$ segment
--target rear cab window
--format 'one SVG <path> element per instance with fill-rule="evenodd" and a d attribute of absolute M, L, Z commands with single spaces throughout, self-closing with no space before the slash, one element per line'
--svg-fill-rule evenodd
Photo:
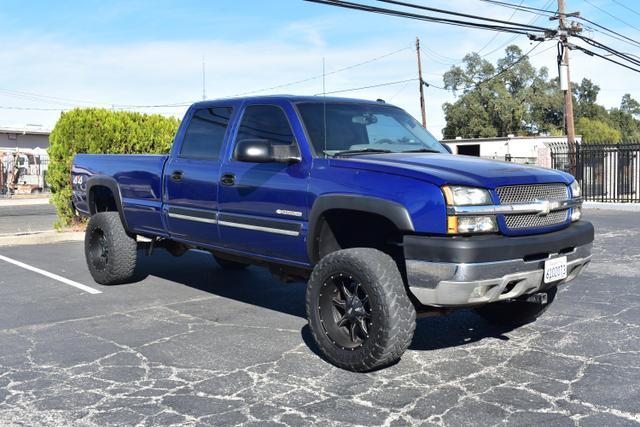
<path fill-rule="evenodd" d="M 179 156 L 185 158 L 209 160 L 216 160 L 220 158 L 220 154 L 232 112 L 232 107 L 211 107 L 197 110 L 192 117 L 184 136 Z"/>

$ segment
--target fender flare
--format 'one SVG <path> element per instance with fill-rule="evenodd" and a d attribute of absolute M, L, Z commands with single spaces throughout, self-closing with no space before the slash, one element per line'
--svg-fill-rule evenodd
<path fill-rule="evenodd" d="M 87 201 L 89 212 L 91 216 L 95 214 L 95 205 L 93 202 L 92 188 L 95 186 L 102 186 L 108 188 L 112 193 L 114 197 L 116 207 L 125 230 L 128 230 L 128 228 L 124 213 L 120 188 L 117 182 L 113 177 L 101 175 L 91 177 L 87 180 L 86 189 Z"/>
<path fill-rule="evenodd" d="M 395 225 L 400 231 L 411 232 L 415 231 L 413 223 L 410 215 L 406 208 L 400 204 L 389 200 L 373 197 L 354 194 L 330 194 L 317 197 L 312 207 L 309 217 L 309 225 L 307 239 L 307 252 L 309 260 L 314 264 L 319 261 L 317 251 L 316 244 L 320 229 L 320 219 L 325 212 L 334 209 L 340 209 L 356 211 L 375 214 L 385 217 Z"/>

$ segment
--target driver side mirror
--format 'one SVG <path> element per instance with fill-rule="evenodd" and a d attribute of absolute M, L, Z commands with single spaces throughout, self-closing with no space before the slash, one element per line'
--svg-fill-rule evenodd
<path fill-rule="evenodd" d="M 261 163 L 270 163 L 274 162 L 283 163 L 295 163 L 301 161 L 300 155 L 295 144 L 283 145 L 277 145 L 266 139 L 246 139 L 238 141 L 235 151 L 235 159 L 242 162 Z"/>
<path fill-rule="evenodd" d="M 447 144 L 445 143 L 441 143 L 442 146 L 451 154 L 453 154 L 451 147 Z"/>

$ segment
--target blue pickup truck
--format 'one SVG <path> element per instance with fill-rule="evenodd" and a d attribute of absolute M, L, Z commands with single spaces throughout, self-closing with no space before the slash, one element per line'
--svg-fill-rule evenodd
<path fill-rule="evenodd" d="M 72 168 L 73 204 L 78 213 L 89 217 L 84 247 L 89 270 L 96 282 L 107 285 L 126 282 L 132 278 L 141 246 L 164 248 L 177 257 L 190 249 L 208 250 L 222 268 L 237 269 L 260 264 L 284 281 L 307 280 L 306 307 L 310 328 L 319 349 L 330 362 L 347 370 L 366 371 L 390 365 L 399 359 L 412 341 L 417 316 L 443 314 L 459 308 L 471 308 L 488 321 L 515 327 L 535 320 L 553 302 L 558 286 L 575 278 L 590 261 L 594 228 L 581 218 L 581 188 L 571 175 L 558 171 L 454 155 L 402 109 L 379 101 L 321 97 L 269 96 L 199 102 L 189 107 L 168 155 L 75 155 Z"/>

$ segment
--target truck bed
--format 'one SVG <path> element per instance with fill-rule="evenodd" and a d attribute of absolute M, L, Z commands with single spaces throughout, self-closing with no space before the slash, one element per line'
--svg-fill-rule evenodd
<path fill-rule="evenodd" d="M 73 199 L 75 208 L 82 213 L 89 214 L 90 208 L 86 196 L 87 190 L 86 185 L 88 178 L 97 176 L 104 177 L 105 181 L 112 180 L 118 184 L 123 211 L 129 230 L 143 233 L 166 234 L 161 215 L 162 201 L 162 183 L 163 169 L 168 156 L 164 155 L 103 155 L 79 154 L 74 157 L 72 172 L 73 192 Z"/>

